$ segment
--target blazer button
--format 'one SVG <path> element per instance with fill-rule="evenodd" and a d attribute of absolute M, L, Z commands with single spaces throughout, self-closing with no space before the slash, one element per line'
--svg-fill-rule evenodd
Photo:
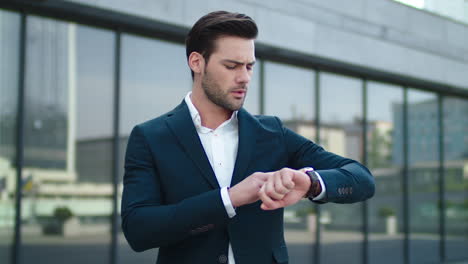
<path fill-rule="evenodd" d="M 219 256 L 218 259 L 219 263 L 223 263 L 221 264 L 227 263 L 227 256 L 223 254 Z"/>

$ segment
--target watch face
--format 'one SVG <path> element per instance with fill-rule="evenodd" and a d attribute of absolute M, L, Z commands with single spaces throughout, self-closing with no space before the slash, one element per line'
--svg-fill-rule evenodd
<path fill-rule="evenodd" d="M 317 176 L 314 170 L 312 169 L 310 170 L 306 170 L 305 173 L 309 175 L 312 179 L 312 180 L 316 181 L 314 180 L 318 180 Z"/>

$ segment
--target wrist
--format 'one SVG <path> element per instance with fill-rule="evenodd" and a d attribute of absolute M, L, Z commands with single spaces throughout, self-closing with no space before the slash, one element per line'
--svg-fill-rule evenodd
<path fill-rule="evenodd" d="M 232 206 L 235 208 L 239 207 L 240 206 L 240 202 L 237 200 L 237 196 L 235 192 L 236 191 L 229 187 L 227 189 L 229 197 L 231 201 Z"/>

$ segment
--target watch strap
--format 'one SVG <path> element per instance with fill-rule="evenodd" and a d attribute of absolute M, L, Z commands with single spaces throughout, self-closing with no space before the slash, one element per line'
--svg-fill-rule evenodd
<path fill-rule="evenodd" d="M 304 173 L 309 176 L 310 180 L 311 180 L 311 184 L 308 192 L 306 193 L 305 198 L 313 198 L 319 195 L 321 191 L 321 186 L 320 181 L 317 174 L 313 168 L 308 167 L 303 169 Z"/>

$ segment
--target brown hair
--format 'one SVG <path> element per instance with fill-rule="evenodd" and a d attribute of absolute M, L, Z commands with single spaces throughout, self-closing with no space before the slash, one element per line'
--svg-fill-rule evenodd
<path fill-rule="evenodd" d="M 215 41 L 222 36 L 235 36 L 247 39 L 254 39 L 257 37 L 258 31 L 256 24 L 252 18 L 244 14 L 227 12 L 228 11 L 215 11 L 217 12 L 212 12 L 200 18 L 194 25 L 189 32 L 185 40 L 187 60 L 192 52 L 197 52 L 201 54 L 207 62 L 215 49 Z M 194 74 L 192 70 L 191 74 L 193 79 Z"/>

